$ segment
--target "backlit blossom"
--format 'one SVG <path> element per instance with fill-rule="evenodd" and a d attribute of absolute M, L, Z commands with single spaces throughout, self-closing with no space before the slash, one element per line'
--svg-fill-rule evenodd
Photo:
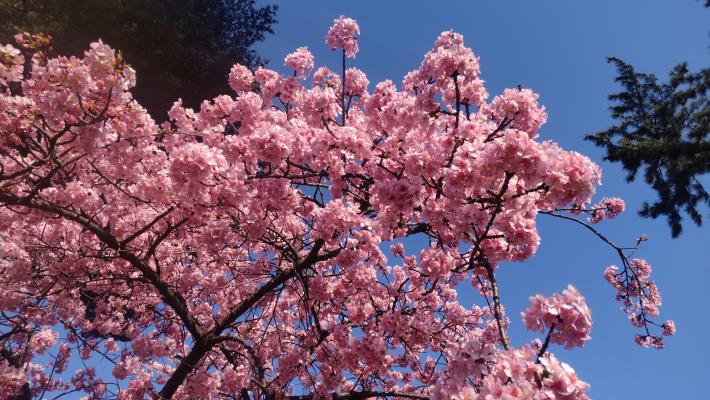
<path fill-rule="evenodd" d="M 254 76 L 250 70 L 246 67 L 240 64 L 235 64 L 230 70 L 228 82 L 230 87 L 236 92 L 246 91 L 251 89 L 254 80 Z"/>
<path fill-rule="evenodd" d="M 577 346 L 583 346 L 590 338 L 589 333 L 591 329 L 591 313 L 586 304 L 585 300 L 573 286 L 569 285 L 561 294 L 556 293 L 549 297 L 537 295 L 530 298 L 530 307 L 522 315 L 525 326 L 531 330 L 546 333 L 548 329 L 552 328 L 550 336 L 552 342 L 563 345 L 568 349 Z"/>
<path fill-rule="evenodd" d="M 592 223 L 597 223 L 604 219 L 613 219 L 624 211 L 625 207 L 625 203 L 622 199 L 614 197 L 610 198 L 605 197 L 598 203 L 590 207 L 592 210 L 592 216 L 588 219 Z"/>
<path fill-rule="evenodd" d="M 343 49 L 347 57 L 354 58 L 359 49 L 358 44 L 358 40 L 360 33 L 359 27 L 356 21 L 350 18 L 341 16 L 334 21 L 326 36 L 326 44 L 333 50 L 339 47 Z"/>
<path fill-rule="evenodd" d="M 662 324 L 663 328 L 663 335 L 666 336 L 670 336 L 674 335 L 676 331 L 676 327 L 674 321 L 670 320 L 669 320 Z"/>
<path fill-rule="evenodd" d="M 304 80 L 309 75 L 314 66 L 314 62 L 313 55 L 308 51 L 307 47 L 300 47 L 294 52 L 287 55 L 283 64 L 293 69 L 297 77 Z"/>
<path fill-rule="evenodd" d="M 364 73 L 360 70 L 356 68 L 350 68 L 346 70 L 346 80 L 345 89 L 347 94 L 353 96 L 362 96 L 367 93 L 367 89 L 369 81 Z"/>

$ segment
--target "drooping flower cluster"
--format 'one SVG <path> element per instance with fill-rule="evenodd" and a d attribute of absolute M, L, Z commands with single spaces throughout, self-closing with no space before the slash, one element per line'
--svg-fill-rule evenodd
<path fill-rule="evenodd" d="M 455 32 L 443 32 L 418 68 L 406 76 L 401 89 L 389 80 L 370 86 L 365 72 L 342 65 L 343 76 L 323 67 L 314 70 L 311 87 L 304 86 L 314 68 L 313 56 L 303 47 L 284 59 L 296 76 L 261 68 L 254 72 L 236 64 L 227 81 L 233 92 L 203 102 L 199 110 L 187 109 L 177 99 L 166 121 L 157 124 L 131 96 L 136 74 L 106 43 L 94 42 L 82 57 L 48 57 L 46 36 L 22 34 L 18 46 L 0 46 L 0 365 L 0 396 L 64 396 L 81 392 L 93 399 L 293 398 L 546 399 L 585 400 L 589 386 L 549 351 L 549 342 L 576 347 L 589 340 L 590 314 L 582 296 L 572 287 L 549 298 L 533 296 L 524 320 L 529 329 L 552 334 L 536 344 L 513 348 L 507 336 L 508 323 L 495 274 L 505 261 L 526 261 L 541 244 L 536 225 L 539 214 L 570 218 L 589 207 L 601 170 L 585 156 L 535 139 L 547 115 L 529 89 L 509 89 L 489 103 L 475 54 Z M 650 267 L 639 260 L 626 261 L 625 270 L 606 274 L 630 313 L 643 315 L 638 326 L 648 329 L 661 301 L 649 279 Z M 327 34 L 326 43 L 354 58 L 360 29 L 355 21 L 341 16 Z M 458 302 L 458 290 L 469 280 L 484 298 L 469 308 Z M 622 211 L 619 201 L 602 203 L 607 217 Z M 668 336 L 676 327 L 669 321 L 657 326 Z M 420 238 L 422 249 L 404 245 L 412 236 Z M 381 249 L 391 244 L 391 259 Z"/>
<path fill-rule="evenodd" d="M 670 320 L 661 325 L 650 321 L 650 317 L 656 317 L 660 315 L 661 296 L 654 281 L 650 279 L 652 268 L 646 260 L 640 259 L 632 259 L 625 262 L 622 270 L 613 265 L 606 268 L 604 274 L 605 279 L 617 290 L 616 299 L 622 303 L 622 310 L 629 315 L 629 319 L 633 326 L 645 329 L 645 334 L 640 334 L 635 337 L 635 342 L 645 347 L 651 346 L 660 349 L 665 346 L 662 336 L 652 334 L 649 329 L 649 325 L 657 325 L 663 328 L 662 335 L 669 336 L 675 333 L 675 323 Z"/>

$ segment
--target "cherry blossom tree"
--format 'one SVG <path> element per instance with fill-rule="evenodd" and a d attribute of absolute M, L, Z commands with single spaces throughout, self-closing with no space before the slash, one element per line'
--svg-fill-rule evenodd
<path fill-rule="evenodd" d="M 131 96 L 136 74 L 106 43 L 94 42 L 81 58 L 47 57 L 47 37 L 20 33 L 15 44 L 0 48 L 0 397 L 18 399 L 73 396 L 126 399 L 587 399 L 588 385 L 550 351 L 555 344 L 574 349 L 590 340 L 591 315 L 583 296 L 572 286 L 550 296 L 534 295 L 521 320 L 541 339 L 513 348 L 507 334 L 510 322 L 495 275 L 507 262 L 528 260 L 540 243 L 535 220 L 540 215 L 576 224 L 608 244 L 620 262 L 603 273 L 639 332 L 637 343 L 662 348 L 662 336 L 675 333 L 673 322 L 658 323 L 660 298 L 647 261 L 629 258 L 643 238 L 629 249 L 613 244 L 592 225 L 623 212 L 624 202 L 614 197 L 590 204 L 601 172 L 587 157 L 536 138 L 547 116 L 531 89 L 513 88 L 490 100 L 479 74 L 478 59 L 456 32 L 442 32 L 418 68 L 406 75 L 400 89 L 391 81 L 379 82 L 370 93 L 366 74 L 346 65 L 358 52 L 359 27 L 354 20 L 340 16 L 327 33 L 326 44 L 343 55 L 342 72 L 316 67 L 305 46 L 284 58 L 293 75 L 235 65 L 228 78 L 232 93 L 204 101 L 198 112 L 175 102 L 167 121 L 157 124 Z M 457 300 L 460 291 L 475 291 L 481 304 L 465 308 Z M 403 238 L 420 237 L 423 249 L 405 248 Z"/>

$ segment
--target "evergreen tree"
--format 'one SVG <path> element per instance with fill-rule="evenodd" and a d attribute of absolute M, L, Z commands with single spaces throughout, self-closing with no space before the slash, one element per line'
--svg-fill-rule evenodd
<path fill-rule="evenodd" d="M 645 217 L 656 218 L 662 216 L 667 219 L 673 237 L 677 237 L 682 231 L 682 214 L 686 213 L 695 224 L 701 225 L 703 204 L 710 205 L 710 196 L 704 185 L 701 177 L 710 171 L 710 108 L 708 104 L 708 89 L 710 85 L 710 69 L 703 69 L 697 72 L 690 72 L 686 63 L 681 63 L 672 69 L 667 83 L 662 83 L 652 74 L 636 72 L 632 66 L 617 58 L 608 58 L 616 66 L 618 73 L 616 80 L 623 90 L 608 97 L 613 103 L 609 110 L 617 123 L 604 131 L 589 135 L 587 139 L 606 149 L 605 159 L 614 162 L 620 162 L 627 173 L 627 181 L 633 181 L 642 168 L 644 180 L 656 191 L 658 198 L 651 203 L 645 202 L 640 214 Z"/>
<path fill-rule="evenodd" d="M 164 119 L 165 113 L 178 97 L 182 97 L 184 104 L 195 107 L 203 98 L 210 98 L 222 92 L 230 68 L 235 62 L 254 68 L 265 63 L 250 46 L 263 40 L 266 33 L 272 33 L 271 26 L 275 23 L 276 5 L 256 7 L 255 0 L 50 0 L 0 0 L 0 42 L 9 44 L 16 33 L 24 31 L 50 33 L 55 52 L 64 55 L 82 55 L 88 43 L 99 39 L 122 51 L 124 59 L 141 73 L 133 95 L 159 120 Z"/>

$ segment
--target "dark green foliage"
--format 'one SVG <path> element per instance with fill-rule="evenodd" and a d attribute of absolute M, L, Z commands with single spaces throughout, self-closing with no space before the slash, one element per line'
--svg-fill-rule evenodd
<path fill-rule="evenodd" d="M 178 97 L 182 97 L 185 104 L 193 107 L 198 106 L 200 101 L 224 92 L 229 69 L 236 62 L 253 68 L 264 63 L 250 47 L 263 39 L 266 33 L 272 33 L 271 26 L 275 21 L 276 6 L 255 7 L 255 0 L 0 0 L 0 43 L 11 43 L 13 35 L 20 31 L 41 32 L 53 35 L 55 51 L 60 54 L 79 55 L 87 48 L 89 43 L 100 38 L 113 47 L 122 51 L 125 60 L 138 71 L 138 83 L 133 95 L 159 120 L 164 119 L 165 113 Z"/>
<path fill-rule="evenodd" d="M 710 196 L 701 182 L 701 176 L 710 171 L 710 108 L 708 104 L 708 90 L 710 83 L 710 69 L 704 69 L 696 73 L 689 72 L 686 63 L 677 65 L 670 73 L 668 83 L 660 83 L 653 74 L 636 73 L 632 66 L 616 58 L 610 58 L 609 62 L 615 64 L 618 71 L 617 81 L 623 90 L 608 97 L 612 101 L 611 114 L 617 124 L 604 131 L 585 137 L 599 146 L 606 148 L 606 160 L 620 162 L 628 173 L 627 180 L 632 182 L 642 167 L 644 179 L 658 194 L 658 199 L 652 203 L 645 202 L 640 214 L 645 217 L 665 216 L 675 238 L 682 232 L 681 213 L 685 212 L 697 226 L 702 224 L 702 216 L 698 208 L 710 204 Z"/>

